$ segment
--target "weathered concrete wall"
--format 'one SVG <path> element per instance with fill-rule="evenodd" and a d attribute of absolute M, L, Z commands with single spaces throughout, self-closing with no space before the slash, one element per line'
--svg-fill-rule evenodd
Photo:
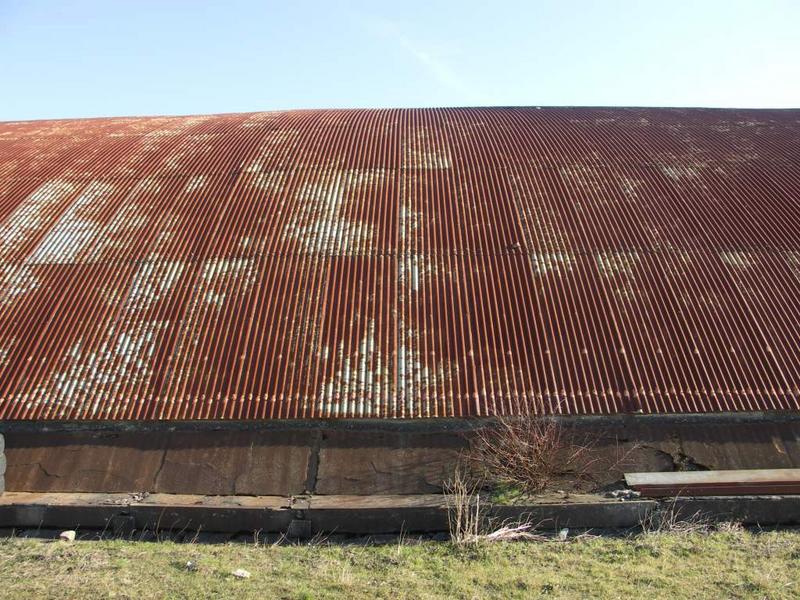
<path fill-rule="evenodd" d="M 223 495 L 372 494 L 412 494 L 440 492 L 475 428 L 486 421 L 462 420 L 421 421 L 292 421 L 261 423 L 48 423 L 2 423 L 0 429 L 6 434 L 7 490 L 51 492 L 136 492 Z M 598 487 L 620 479 L 622 471 L 657 471 L 702 468 L 716 469 L 800 467 L 800 416 L 782 415 L 582 418 L 565 421 L 570 427 L 594 440 L 592 451 L 598 458 L 593 476 Z"/>
<path fill-rule="evenodd" d="M 441 493 L 443 481 L 449 478 L 461 450 L 467 446 L 466 438 L 459 432 L 371 431 L 332 430 L 323 434 L 318 456 L 319 460 L 316 481 L 312 491 L 318 494 L 380 494 Z"/>
<path fill-rule="evenodd" d="M 42 433 L 20 432 L 7 434 L 11 446 L 9 480 L 12 489 L 20 491 L 72 491 L 194 493 L 214 495 L 266 495 L 299 494 L 305 490 L 307 471 L 312 445 L 312 432 L 285 432 L 223 431 L 154 431 L 138 433 L 127 431 L 75 431 Z"/>

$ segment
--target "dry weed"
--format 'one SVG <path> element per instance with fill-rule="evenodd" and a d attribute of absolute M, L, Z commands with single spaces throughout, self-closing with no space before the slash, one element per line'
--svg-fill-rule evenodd
<path fill-rule="evenodd" d="M 448 521 L 451 540 L 458 545 L 468 545 L 476 543 L 480 533 L 482 517 L 481 513 L 480 496 L 478 492 L 478 484 L 465 476 L 461 468 L 457 467 L 451 480 L 445 484 L 445 494 L 448 510 Z"/>
<path fill-rule="evenodd" d="M 642 532 L 647 535 L 667 533 L 683 535 L 692 534 L 703 534 L 708 533 L 713 529 L 711 521 L 699 511 L 689 515 L 683 515 L 676 505 L 676 497 L 672 502 L 648 513 L 641 523 Z"/>
<path fill-rule="evenodd" d="M 448 508 L 448 518 L 451 541 L 458 546 L 477 546 L 485 542 L 512 541 L 524 540 L 531 541 L 548 539 L 532 532 L 536 528 L 530 523 L 503 523 L 497 526 L 482 512 L 482 507 L 478 484 L 472 479 L 465 477 L 461 469 L 456 469 L 453 477 L 445 486 L 445 496 Z"/>

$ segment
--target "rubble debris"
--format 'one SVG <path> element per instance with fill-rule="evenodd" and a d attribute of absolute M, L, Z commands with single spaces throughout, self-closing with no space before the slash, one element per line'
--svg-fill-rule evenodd
<path fill-rule="evenodd" d="M 73 530 L 67 530 L 59 533 L 59 540 L 67 542 L 73 542 L 76 537 L 76 532 Z"/>
<path fill-rule="evenodd" d="M 609 492 L 604 496 L 617 499 L 621 501 L 632 500 L 637 499 L 641 497 L 641 493 L 637 491 L 630 489 L 624 489 L 614 490 Z"/>

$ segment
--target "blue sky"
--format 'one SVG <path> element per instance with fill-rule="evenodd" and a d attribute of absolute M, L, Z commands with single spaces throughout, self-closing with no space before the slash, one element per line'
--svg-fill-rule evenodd
<path fill-rule="evenodd" d="M 592 105 L 800 107 L 800 0 L 565 0 L 514 2 L 459 1 L 349 2 L 274 2 L 247 0 L 216 2 L 80 0 L 70 1 L 0 0 L 0 120 L 119 115 L 213 113 L 295 108 L 508 105 Z"/>

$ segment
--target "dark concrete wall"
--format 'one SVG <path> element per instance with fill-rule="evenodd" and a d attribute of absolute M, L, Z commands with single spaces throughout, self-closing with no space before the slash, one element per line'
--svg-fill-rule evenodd
<path fill-rule="evenodd" d="M 430 420 L 426 421 L 348 421 L 244 423 L 3 423 L 0 427 L 6 438 L 6 488 L 15 491 L 70 492 L 137 492 L 221 495 L 375 494 L 438 493 L 453 470 L 474 429 L 487 421 L 461 420 Z M 655 471 L 700 468 L 720 469 L 800 467 L 800 419 L 794 416 L 752 416 L 579 418 L 564 422 L 593 441 L 592 452 L 599 456 L 593 475 L 598 486 L 620 479 L 622 471 Z"/>

